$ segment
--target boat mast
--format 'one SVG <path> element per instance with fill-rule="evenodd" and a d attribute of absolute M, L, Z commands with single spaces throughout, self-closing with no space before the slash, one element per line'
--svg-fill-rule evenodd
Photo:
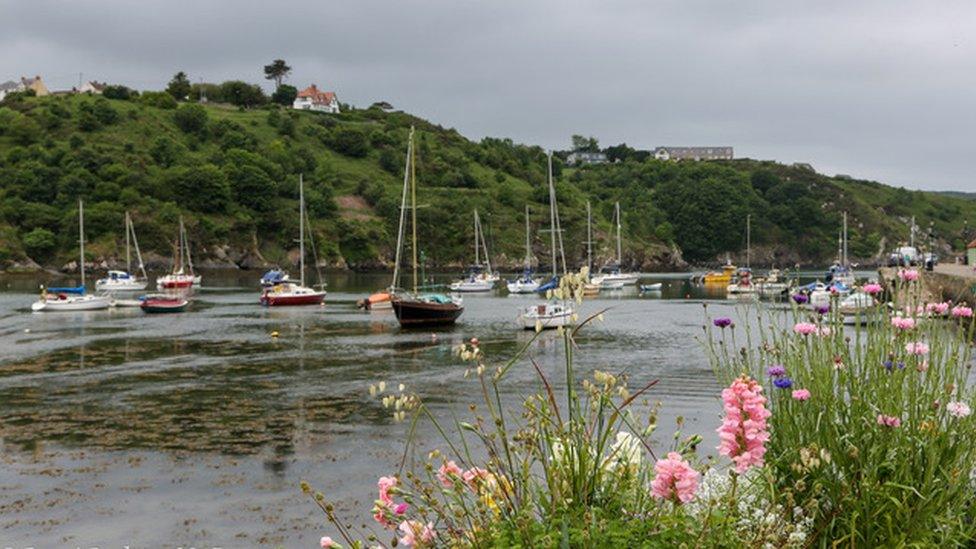
<path fill-rule="evenodd" d="M 587 217 L 587 269 L 592 269 L 592 239 L 591 216 L 591 204 L 588 199 L 586 203 Z"/>
<path fill-rule="evenodd" d="M 548 181 L 549 187 L 550 209 L 551 249 L 552 273 L 554 278 L 557 276 L 556 249 L 556 232 L 555 195 L 552 177 L 552 152 L 548 152 Z"/>
<path fill-rule="evenodd" d="M 135 250 L 140 271 L 142 272 L 143 280 L 148 278 L 141 255 L 138 243 L 136 234 L 134 229 L 134 225 L 131 219 L 131 217 L 126 211 L 128 222 L 128 229 L 131 233 L 132 240 Z"/>
<path fill-rule="evenodd" d="M 751 267 L 751 214 L 747 214 L 747 225 L 746 229 L 747 247 L 747 256 L 746 267 L 747 269 Z"/>
<path fill-rule="evenodd" d="M 408 140 L 408 147 L 406 155 L 403 190 L 402 189 L 401 207 L 398 230 L 397 244 L 393 277 L 391 289 L 396 289 L 399 285 L 399 272 L 406 217 L 407 193 L 408 193 L 412 143 L 414 129 L 411 127 Z"/>
<path fill-rule="evenodd" d="M 192 277 L 194 274 L 194 270 L 189 246 L 188 237 L 185 227 L 183 225 L 182 230 L 184 245 L 184 249 L 186 257 L 187 266 L 189 270 L 189 273 Z"/>
<path fill-rule="evenodd" d="M 126 272 L 131 274 L 131 266 L 130 243 L 130 220 L 128 210 L 125 213 L 125 227 L 126 249 Z"/>
<path fill-rule="evenodd" d="M 413 142 L 413 132 L 411 130 L 409 151 L 410 155 L 410 163 L 411 202 L 412 234 L 412 255 L 413 285 L 413 292 L 417 294 L 418 285 L 417 272 L 418 268 L 417 245 L 417 216 L 416 212 L 417 208 L 416 199 L 415 150 Z"/>
<path fill-rule="evenodd" d="M 528 203 L 525 206 L 525 213 L 526 245 L 525 268 L 527 272 L 531 268 L 531 255 L 530 232 L 529 209 Z"/>
<path fill-rule="evenodd" d="M 80 267 L 81 285 L 84 290 L 85 284 L 85 261 L 84 244 L 85 240 L 84 233 L 83 208 L 83 201 L 79 198 L 79 232 L 80 254 Z"/>
<path fill-rule="evenodd" d="M 480 221 L 480 215 L 478 218 L 478 224 L 484 255 L 486 268 L 489 274 L 492 272 L 489 253 L 487 246 L 487 241 L 484 229 Z"/>
<path fill-rule="evenodd" d="M 621 223 L 620 208 L 619 201 L 615 203 L 615 210 L 617 229 L 617 266 L 619 269 L 622 265 L 621 238 Z"/>
<path fill-rule="evenodd" d="M 479 219 L 477 209 L 474 209 L 474 238 L 475 260 L 475 265 L 479 266 L 481 265 L 480 261 L 479 250 L 480 245 L 479 232 Z"/>
<path fill-rule="evenodd" d="M 843 261 L 842 263 L 845 268 L 848 266 L 848 215 L 846 210 L 843 215 Z"/>
<path fill-rule="evenodd" d="M 300 246 L 300 286 L 305 288 L 305 266 L 304 243 L 304 204 L 303 181 L 303 174 L 300 174 L 299 179 L 299 202 L 300 224 L 300 236 L 299 240 Z"/>

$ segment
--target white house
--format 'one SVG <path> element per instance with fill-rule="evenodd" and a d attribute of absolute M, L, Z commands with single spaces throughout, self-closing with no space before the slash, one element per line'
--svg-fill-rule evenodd
<path fill-rule="evenodd" d="M 654 157 L 659 160 L 691 160 L 695 161 L 706 160 L 729 160 L 733 159 L 733 148 L 724 146 L 716 147 L 684 147 L 662 146 L 656 148 L 654 152 Z"/>
<path fill-rule="evenodd" d="M 578 151 L 574 151 L 567 156 L 567 165 L 590 165 L 603 164 L 608 161 L 606 154 L 600 152 Z"/>
<path fill-rule="evenodd" d="M 100 83 L 96 81 L 90 81 L 84 83 L 77 91 L 81 93 L 102 94 L 102 92 L 107 85 L 106 83 Z"/>
<path fill-rule="evenodd" d="M 321 91 L 314 83 L 311 86 L 299 92 L 296 97 L 293 103 L 293 108 L 300 110 L 310 110 L 322 112 L 339 113 L 340 111 L 338 100 L 335 93 L 330 91 Z"/>
<path fill-rule="evenodd" d="M 7 94 L 12 93 L 23 91 L 25 88 L 22 83 L 11 80 L 6 82 L 0 83 L 0 102 L 5 98 Z"/>

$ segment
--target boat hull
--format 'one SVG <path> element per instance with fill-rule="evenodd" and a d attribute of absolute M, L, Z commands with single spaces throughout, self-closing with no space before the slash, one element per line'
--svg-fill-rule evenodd
<path fill-rule="evenodd" d="M 518 294 L 526 294 L 535 293 L 541 284 L 536 280 L 528 281 L 517 280 L 512 282 L 507 282 L 507 288 L 509 293 Z"/>
<path fill-rule="evenodd" d="M 554 329 L 572 324 L 573 318 L 573 310 L 561 307 L 554 308 L 544 305 L 540 305 L 523 309 L 519 316 L 519 322 L 522 328 L 526 330 L 547 329 Z"/>
<path fill-rule="evenodd" d="M 281 294 L 277 295 L 269 293 L 262 295 L 260 299 L 261 304 L 268 306 L 298 306 L 317 305 L 322 303 L 326 294 L 323 292 L 315 292 L 311 293 L 291 294 Z"/>
<path fill-rule="evenodd" d="M 458 292 L 488 292 L 494 290 L 495 281 L 491 280 L 479 280 L 475 281 L 461 281 L 453 283 L 450 286 L 451 291 Z"/>
<path fill-rule="evenodd" d="M 152 314 L 177 313 L 185 311 L 189 303 L 187 299 L 154 299 L 150 298 L 143 301 L 140 307 L 145 313 Z"/>
<path fill-rule="evenodd" d="M 416 300 L 398 299 L 394 298 L 391 302 L 392 307 L 398 321 L 402 327 L 419 327 L 453 325 L 463 312 L 464 308 L 454 303 L 436 303 Z"/>
<path fill-rule="evenodd" d="M 100 310 L 107 309 L 111 306 L 111 299 L 106 296 L 97 296 L 87 295 L 85 296 L 72 296 L 61 299 L 47 299 L 36 302 L 32 305 L 32 311 L 41 312 L 66 312 Z"/>

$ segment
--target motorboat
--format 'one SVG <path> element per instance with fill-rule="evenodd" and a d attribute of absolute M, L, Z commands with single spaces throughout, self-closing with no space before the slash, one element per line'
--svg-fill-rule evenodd
<path fill-rule="evenodd" d="M 883 315 L 873 296 L 862 291 L 855 291 L 841 300 L 838 306 L 838 311 L 843 317 L 843 323 L 847 325 L 857 325 L 879 320 Z"/>
<path fill-rule="evenodd" d="M 728 285 L 726 289 L 728 294 L 753 294 L 757 292 L 756 286 L 752 283 L 752 274 L 751 269 L 747 268 L 738 269 L 736 281 Z"/>
<path fill-rule="evenodd" d="M 573 323 L 574 312 L 571 306 L 560 303 L 552 302 L 541 304 L 526 307 L 521 310 L 519 315 L 518 320 L 523 329 L 530 330 L 553 329 L 569 325 Z"/>
<path fill-rule="evenodd" d="M 763 297 L 777 297 L 787 294 L 791 286 L 790 282 L 786 280 L 782 280 L 783 273 L 778 269 L 773 268 L 764 277 L 755 279 L 754 284 L 759 295 Z"/>
<path fill-rule="evenodd" d="M 85 242 L 84 229 L 84 211 L 83 202 L 79 199 L 79 245 L 80 249 L 79 268 L 81 280 L 81 284 L 76 287 L 42 289 L 39 300 L 32 304 L 31 310 L 35 312 L 66 312 L 100 310 L 109 308 L 111 304 L 111 298 L 106 295 L 93 295 L 85 293 L 85 257 L 84 246 Z"/>
<path fill-rule="evenodd" d="M 712 271 L 705 274 L 701 277 L 702 282 L 707 285 L 727 285 L 731 283 L 737 271 L 737 267 L 731 264 L 731 260 L 727 260 L 727 263 L 723 266 L 721 271 Z"/>
<path fill-rule="evenodd" d="M 654 292 L 661 291 L 664 283 L 660 283 L 646 284 L 641 284 L 639 287 L 641 292 Z"/>

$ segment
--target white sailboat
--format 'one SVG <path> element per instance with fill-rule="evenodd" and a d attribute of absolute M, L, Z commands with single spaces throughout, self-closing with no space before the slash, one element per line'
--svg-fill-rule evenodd
<path fill-rule="evenodd" d="M 322 303 L 326 294 L 325 290 L 316 290 L 305 285 L 305 228 L 308 221 L 306 215 L 304 203 L 303 176 L 299 176 L 299 204 L 300 226 L 299 236 L 300 252 L 300 280 L 298 284 L 288 281 L 282 282 L 271 287 L 264 289 L 260 297 L 260 302 L 266 306 L 280 306 L 317 305 Z"/>
<path fill-rule="evenodd" d="M 529 211 L 528 204 L 525 207 L 525 229 L 526 239 L 525 244 L 526 248 L 526 252 L 524 268 L 523 274 L 514 280 L 507 282 L 508 292 L 516 294 L 534 293 L 540 286 L 540 281 L 532 276 L 533 274 L 531 263 L 532 260 L 530 234 Z"/>
<path fill-rule="evenodd" d="M 134 229 L 129 212 L 125 212 L 126 245 L 126 271 L 110 270 L 105 278 L 99 279 L 96 283 L 96 290 L 107 292 L 116 292 L 139 291 L 144 290 L 148 283 L 147 277 Z M 141 272 L 141 277 L 133 276 L 132 271 L 130 241 L 134 246 L 138 262 L 138 267 Z"/>
<path fill-rule="evenodd" d="M 161 290 L 166 289 L 185 289 L 200 285 L 201 281 L 201 276 L 195 275 L 191 258 L 188 241 L 182 216 L 179 217 L 179 242 L 178 246 L 177 259 L 174 263 L 174 269 L 172 273 L 164 276 L 157 279 L 157 288 Z M 184 264 L 186 265 L 187 271 L 184 270 Z"/>
<path fill-rule="evenodd" d="M 838 260 L 829 268 L 828 275 L 828 281 L 836 284 L 840 284 L 849 289 L 853 287 L 856 282 L 856 278 L 850 268 L 848 256 L 848 235 L 847 212 L 844 212 L 842 229 L 838 239 Z"/>
<path fill-rule="evenodd" d="M 110 307 L 111 303 L 110 297 L 106 296 L 86 294 L 85 289 L 84 217 L 83 212 L 83 202 L 79 199 L 79 231 L 80 259 L 79 267 L 81 278 L 81 285 L 77 288 L 51 288 L 43 290 L 39 300 L 31 306 L 32 311 L 56 312 L 85 311 L 106 309 Z"/>
<path fill-rule="evenodd" d="M 627 285 L 635 285 L 639 278 L 639 273 L 626 273 L 622 271 L 622 258 L 621 235 L 622 222 L 619 202 L 615 202 L 615 219 L 617 232 L 616 239 L 616 262 L 608 264 L 601 268 L 599 275 L 591 280 L 595 283 L 599 283 L 602 289 L 618 289 Z"/>
<path fill-rule="evenodd" d="M 523 329 L 540 329 L 557 328 L 572 323 L 574 312 L 571 301 L 565 300 L 558 302 L 551 300 L 547 302 L 521 308 L 518 315 L 518 322 Z M 560 256 L 562 260 L 563 274 L 567 272 L 558 213 L 558 208 L 552 174 L 552 152 L 548 156 L 548 173 L 550 204 L 550 224 L 553 279 L 540 287 L 536 291 L 547 291 L 558 286 L 556 251 L 557 236 L 558 234 Z"/>
<path fill-rule="evenodd" d="M 450 290 L 458 292 L 482 292 L 491 291 L 499 279 L 498 275 L 492 271 L 486 242 L 481 225 L 478 211 L 474 209 L 474 239 L 475 261 L 469 268 L 464 278 L 450 284 Z M 483 265 L 480 256 L 483 248 L 485 260 Z"/>
<path fill-rule="evenodd" d="M 757 293 L 757 286 L 752 282 L 751 259 L 751 215 L 747 215 L 746 237 L 747 243 L 747 250 L 746 267 L 738 270 L 735 281 L 727 286 L 727 292 L 732 295 L 753 294 Z"/>

